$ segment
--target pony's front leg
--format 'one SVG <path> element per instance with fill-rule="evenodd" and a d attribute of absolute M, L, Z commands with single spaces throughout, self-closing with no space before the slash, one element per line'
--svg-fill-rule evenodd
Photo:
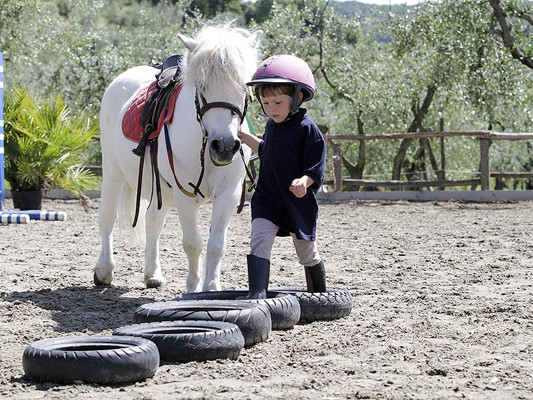
<path fill-rule="evenodd" d="M 227 231 L 231 219 L 236 209 L 236 200 L 225 196 L 219 196 L 213 200 L 213 208 L 211 220 L 210 233 L 207 246 L 206 263 L 206 275 L 203 287 L 203 291 L 217 291 L 221 289 L 220 284 L 220 274 L 221 262 L 225 252 Z"/>
<path fill-rule="evenodd" d="M 188 259 L 188 273 L 186 283 L 186 288 L 187 292 L 196 292 L 201 290 L 203 281 L 203 265 L 201 261 L 201 253 L 203 246 L 203 240 L 198 225 L 197 214 L 199 205 L 191 201 L 187 202 L 183 201 L 179 205 L 178 211 L 183 235 L 183 247 Z"/>
<path fill-rule="evenodd" d="M 146 241 L 145 256 L 144 281 L 147 288 L 156 288 L 165 285 L 166 281 L 162 273 L 161 269 L 159 253 L 159 244 L 160 234 L 164 225 L 169 208 L 163 206 L 161 210 L 158 210 L 156 204 L 151 204 L 146 211 Z"/>
<path fill-rule="evenodd" d="M 102 184 L 101 199 L 98 217 L 99 228 L 101 239 L 101 251 L 97 262 L 93 270 L 93 277 L 95 285 L 110 285 L 114 276 L 113 272 L 116 265 L 113 255 L 113 230 L 116 222 L 118 203 L 121 191 L 123 187 L 118 181 L 104 177 Z"/>

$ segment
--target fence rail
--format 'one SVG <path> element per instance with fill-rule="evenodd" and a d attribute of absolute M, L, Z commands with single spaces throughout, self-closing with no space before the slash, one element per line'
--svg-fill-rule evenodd
<path fill-rule="evenodd" d="M 394 189 L 418 190 L 422 188 L 430 188 L 437 187 L 443 190 L 448 187 L 481 186 L 482 191 L 490 191 L 490 178 L 510 178 L 533 179 L 533 172 L 502 172 L 490 171 L 490 157 L 489 150 L 491 141 L 512 140 L 533 140 L 533 133 L 501 133 L 490 131 L 445 131 L 441 132 L 392 133 L 376 135 L 343 135 L 325 134 L 326 143 L 333 148 L 334 154 L 338 160 L 342 160 L 342 151 L 338 141 L 347 141 L 391 140 L 404 139 L 437 138 L 469 136 L 478 139 L 480 151 L 480 167 L 479 176 L 471 179 L 457 180 L 381 180 L 346 178 L 342 176 L 342 162 L 333 163 L 333 180 L 326 180 L 327 185 L 333 184 L 333 192 L 342 192 L 343 186 L 350 188 L 357 187 L 375 188 L 380 187 Z M 97 176 L 102 176 L 102 168 L 98 166 L 87 166 Z"/>
<path fill-rule="evenodd" d="M 490 178 L 533 178 L 533 172 L 490 172 L 490 155 L 489 150 L 491 141 L 508 140 L 533 140 L 533 133 L 503 133 L 491 131 L 444 131 L 440 132 L 391 133 L 376 135 L 343 135 L 325 134 L 326 143 L 333 148 L 335 160 L 342 160 L 342 151 L 340 145 L 335 145 L 335 142 L 348 140 L 355 141 L 381 140 L 437 138 L 468 136 L 476 138 L 479 142 L 480 162 L 479 178 L 475 178 L 467 180 L 440 180 L 436 181 L 426 180 L 407 181 L 391 180 L 345 179 L 342 175 L 342 162 L 333 163 L 333 180 L 325 183 L 333 183 L 335 193 L 342 191 L 343 185 L 366 187 L 382 187 L 395 189 L 402 188 L 443 187 L 458 186 L 475 186 L 480 185 L 482 190 L 486 191 L 490 190 Z"/>

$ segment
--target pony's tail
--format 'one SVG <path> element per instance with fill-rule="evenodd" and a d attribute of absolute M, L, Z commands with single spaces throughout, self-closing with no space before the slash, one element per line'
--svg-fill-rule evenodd
<path fill-rule="evenodd" d="M 127 184 L 125 184 L 120 195 L 118 211 L 118 218 L 120 230 L 128 232 L 128 239 L 127 244 L 132 247 L 145 244 L 145 239 L 146 235 L 145 228 L 145 216 L 148 205 L 148 201 L 144 199 L 141 199 L 137 223 L 135 227 L 132 227 L 135 215 L 136 199 L 134 190 Z"/>

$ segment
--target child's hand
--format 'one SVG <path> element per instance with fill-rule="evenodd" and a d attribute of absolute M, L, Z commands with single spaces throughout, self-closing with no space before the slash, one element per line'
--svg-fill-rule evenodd
<path fill-rule="evenodd" d="M 245 144 L 249 146 L 250 148 L 256 152 L 257 152 L 259 147 L 259 142 L 260 144 L 261 140 L 255 136 L 254 136 L 245 130 L 243 124 L 241 132 L 239 132 L 238 136 L 241 141 Z"/>
<path fill-rule="evenodd" d="M 308 187 L 314 183 L 314 180 L 313 180 L 307 176 L 304 175 L 303 177 L 296 179 L 293 180 L 289 189 L 297 198 L 301 198 L 304 197 L 307 191 L 307 187 Z"/>

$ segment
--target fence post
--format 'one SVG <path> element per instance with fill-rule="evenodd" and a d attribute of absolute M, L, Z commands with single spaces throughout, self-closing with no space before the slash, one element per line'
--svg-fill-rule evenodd
<path fill-rule="evenodd" d="M 440 153 L 441 165 L 440 174 L 437 174 L 439 180 L 444 181 L 446 180 L 446 165 L 445 144 L 445 140 L 444 136 L 440 136 Z M 444 118 L 441 117 L 440 120 L 439 129 L 440 127 L 440 132 L 444 132 Z M 440 186 L 439 189 L 442 190 L 446 190 L 445 186 Z"/>
<path fill-rule="evenodd" d="M 485 138 L 480 138 L 480 168 L 481 190 L 490 190 L 490 158 L 489 154 L 490 144 L 490 140 Z"/>
<path fill-rule="evenodd" d="M 0 52 L 0 211 L 4 210 L 3 209 L 5 197 L 5 191 L 4 182 L 5 178 L 4 163 L 4 121 L 3 110 L 4 106 L 3 97 L 4 90 L 3 89 L 3 52 Z"/>
<path fill-rule="evenodd" d="M 334 181 L 334 191 L 337 192 L 342 191 L 343 184 L 342 179 L 342 149 L 340 144 L 331 142 L 333 150 L 332 165 L 333 169 Z"/>

